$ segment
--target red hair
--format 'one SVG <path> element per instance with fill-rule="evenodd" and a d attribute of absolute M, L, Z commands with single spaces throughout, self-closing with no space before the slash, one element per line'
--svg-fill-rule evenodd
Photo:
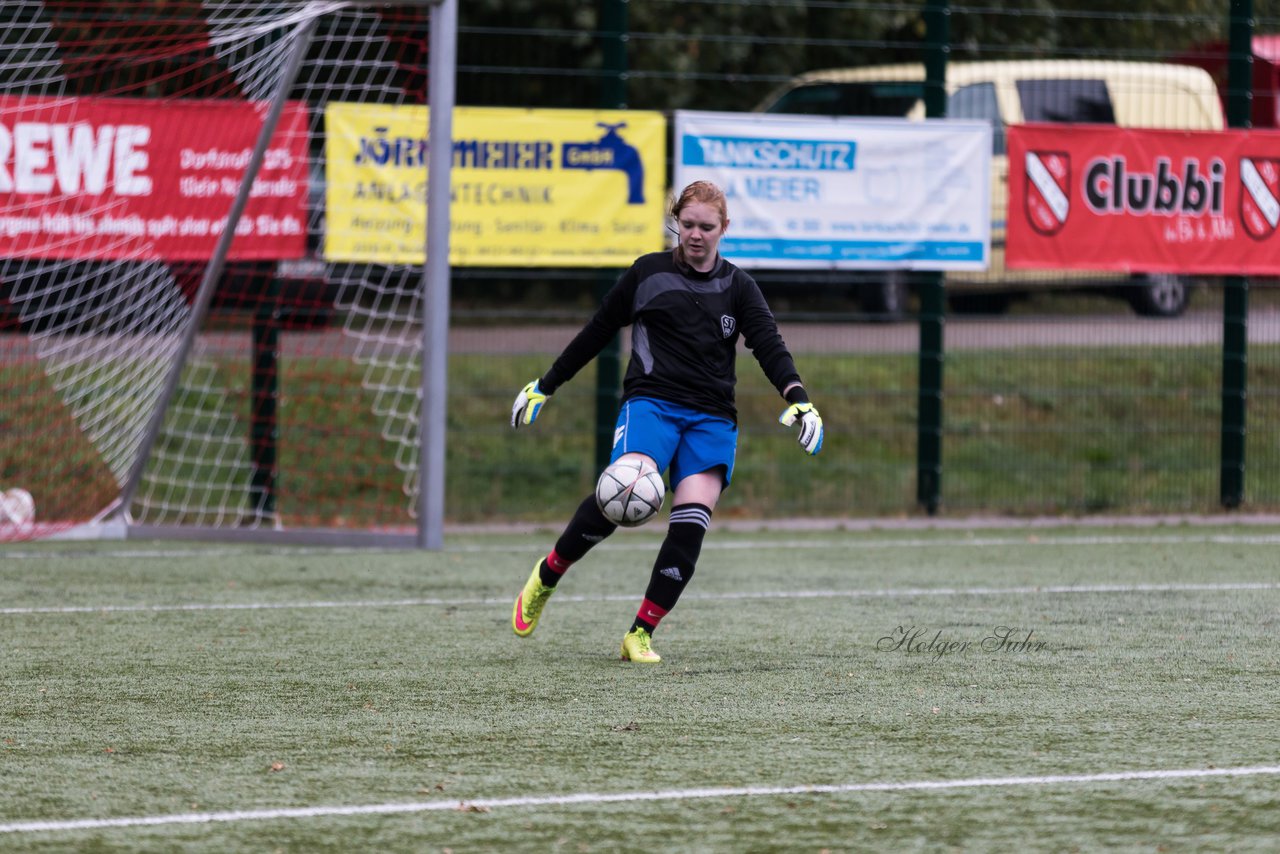
<path fill-rule="evenodd" d="M 678 220 L 682 210 L 692 203 L 700 203 L 710 205 L 718 210 L 721 226 L 726 226 L 728 221 L 727 202 L 724 192 L 714 183 L 707 181 L 694 181 L 684 188 L 672 204 L 671 211 L 672 217 Z"/>

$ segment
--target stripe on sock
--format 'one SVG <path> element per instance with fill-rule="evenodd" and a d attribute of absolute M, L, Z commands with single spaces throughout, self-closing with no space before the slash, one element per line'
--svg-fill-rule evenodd
<path fill-rule="evenodd" d="M 657 605 L 646 597 L 642 601 L 641 605 L 637 613 L 637 619 L 656 628 L 660 622 L 667 614 L 670 610 Z"/>
<path fill-rule="evenodd" d="M 681 505 L 672 509 L 669 521 L 671 523 L 683 523 L 696 524 L 705 530 L 709 528 L 711 514 L 701 505 L 691 504 L 689 505 Z"/>
<path fill-rule="evenodd" d="M 572 566 L 573 562 L 562 557 L 553 548 L 546 558 L 546 564 L 551 571 L 558 575 L 563 575 L 565 571 Z"/>

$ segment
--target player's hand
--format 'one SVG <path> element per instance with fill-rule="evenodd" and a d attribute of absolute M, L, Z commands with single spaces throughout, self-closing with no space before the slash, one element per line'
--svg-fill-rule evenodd
<path fill-rule="evenodd" d="M 512 407 L 511 426 L 517 429 L 523 425 L 533 425 L 547 399 L 547 395 L 539 389 L 538 380 L 534 380 L 526 385 L 516 397 Z"/>
<path fill-rule="evenodd" d="M 791 404 L 779 417 L 779 421 L 782 425 L 790 427 L 799 421 L 800 425 L 798 441 L 808 455 L 817 455 L 822 447 L 824 434 L 823 423 L 817 409 L 809 402 Z"/>

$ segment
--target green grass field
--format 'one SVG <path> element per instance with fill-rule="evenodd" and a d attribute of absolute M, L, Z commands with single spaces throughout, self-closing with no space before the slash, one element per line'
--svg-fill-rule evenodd
<path fill-rule="evenodd" d="M 1219 508 L 1221 359 L 1212 347 L 1106 348 L 963 351 L 948 355 L 941 505 L 947 512 L 1022 515 L 1081 513 L 1205 513 Z M 797 452 L 793 433 L 777 426 L 780 399 L 748 356 L 743 358 L 738 398 L 742 427 L 735 484 L 721 505 L 722 517 L 887 516 L 916 511 L 916 357 L 908 354 L 803 354 L 803 373 L 819 394 L 827 432 L 821 464 L 807 464 Z M 590 371 L 557 394 L 534 430 L 514 432 L 508 422 L 513 391 L 546 368 L 549 356 L 464 355 L 451 359 L 446 505 L 452 522 L 484 522 L 495 518 L 551 523 L 565 516 L 565 495 L 585 495 L 595 482 L 593 422 L 596 404 Z M 395 466 L 397 446 L 384 440 L 360 371 L 336 359 L 287 361 L 282 373 L 279 509 L 287 526 L 410 525 L 404 472 Z M 12 404 L 0 413 L 0 484 L 23 484 L 38 497 L 42 520 L 86 519 L 111 500 L 117 487 L 109 471 L 34 363 L 0 368 L 0 389 L 11 390 Z M 173 418 L 140 495 L 165 505 L 134 508 L 143 522 L 210 522 L 198 513 L 226 490 L 233 507 L 249 501 L 247 454 L 186 449 L 204 429 L 189 412 Z M 1246 506 L 1255 513 L 1280 508 L 1280 409 L 1274 389 L 1280 388 L 1280 346 L 1252 346 Z M 218 385 L 227 388 L 227 412 L 241 413 L 240 434 L 249 405 L 248 363 L 242 358 L 220 362 Z"/>
<path fill-rule="evenodd" d="M 1280 583 L 1274 574 L 1280 529 L 1173 527 L 1107 529 L 730 533 L 712 530 L 693 584 L 654 639 L 665 661 L 650 668 L 616 661 L 617 646 L 645 586 L 660 531 L 620 533 L 572 570 L 532 639 L 518 640 L 509 629 L 510 602 L 550 535 L 451 537 L 443 554 L 132 543 L 23 543 L 0 552 L 0 851 L 484 851 L 1029 850 L 1273 850 L 1280 842 L 1280 745 L 1275 710 L 1280 694 Z"/>

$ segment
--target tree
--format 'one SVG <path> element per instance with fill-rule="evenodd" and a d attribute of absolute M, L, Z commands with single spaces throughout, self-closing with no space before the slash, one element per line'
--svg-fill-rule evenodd
<path fill-rule="evenodd" d="M 776 85 L 801 72 L 821 68 L 918 61 L 927 41 L 920 3 L 903 3 L 782 0 L 648 0 L 626 3 L 628 20 L 626 89 L 628 106 L 639 109 L 751 110 Z M 599 3 L 584 4 L 575 0 L 471 0 L 460 7 L 459 103 L 516 106 L 595 107 L 598 103 L 604 72 Z M 1147 0 L 1139 10 L 1084 0 L 987 0 L 979 7 L 952 6 L 953 59 L 1028 58 L 1096 56 L 1119 59 L 1163 60 L 1195 44 L 1225 35 L 1228 14 L 1221 0 Z"/>

